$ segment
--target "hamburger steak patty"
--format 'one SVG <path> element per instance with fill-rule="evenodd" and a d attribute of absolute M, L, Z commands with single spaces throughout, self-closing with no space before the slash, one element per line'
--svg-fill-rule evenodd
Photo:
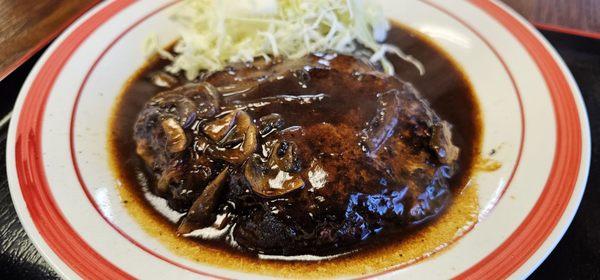
<path fill-rule="evenodd" d="M 381 236 L 399 234 L 436 217 L 446 208 L 451 198 L 448 181 L 456 171 L 459 150 L 453 143 L 449 124 L 441 119 L 411 85 L 377 70 L 367 62 L 351 56 L 318 53 L 296 60 L 234 64 L 223 71 L 205 75 L 191 83 L 159 93 L 149 100 L 138 116 L 134 129 L 137 154 L 143 159 L 153 180 L 152 192 L 166 199 L 172 209 L 186 214 L 179 223 L 178 233 L 183 234 L 212 227 L 226 233 L 218 237 L 247 252 L 275 255 L 326 255 L 347 252 Z"/>

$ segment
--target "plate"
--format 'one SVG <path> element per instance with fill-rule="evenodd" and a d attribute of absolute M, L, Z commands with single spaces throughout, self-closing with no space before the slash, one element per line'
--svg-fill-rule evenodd
<path fill-rule="evenodd" d="M 457 278 L 462 279 L 524 278 L 543 261 L 564 234 L 576 211 L 585 187 L 590 161 L 590 135 L 586 111 L 579 91 L 571 75 L 558 55 L 539 33 L 511 10 L 495 1 L 390 0 L 381 2 L 388 17 L 424 34 L 457 61 L 468 77 L 476 93 L 482 110 L 483 133 L 482 152 L 496 150 L 493 159 L 501 163 L 501 168 L 493 172 L 480 173 L 472 179 L 477 183 L 480 208 L 479 222 L 447 248 L 418 262 L 399 265 L 365 276 L 383 278 L 409 277 L 423 279 Z M 117 190 L 119 182 L 110 169 L 107 151 L 108 122 L 112 106 L 127 80 L 145 61 L 140 45 L 150 33 L 158 34 L 160 42 L 166 43 L 176 38 L 169 16 L 181 2 L 172 0 L 144 1 L 121 0 L 104 2 L 87 13 L 66 30 L 48 49 L 31 72 L 22 89 L 15 107 L 7 144 L 7 165 L 11 194 L 19 217 L 30 238 L 49 263 L 65 278 L 96 278 L 189 279 L 201 277 L 234 278 L 265 277 L 238 270 L 215 267 L 195 262 L 174 253 L 142 229 L 123 207 Z"/>

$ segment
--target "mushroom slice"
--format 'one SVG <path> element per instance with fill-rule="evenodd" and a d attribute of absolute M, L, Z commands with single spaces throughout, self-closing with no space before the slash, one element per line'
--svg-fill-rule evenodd
<path fill-rule="evenodd" d="M 304 181 L 298 173 L 290 173 L 277 168 L 271 168 L 267 166 L 258 155 L 254 154 L 245 164 L 244 169 L 244 173 L 245 177 L 251 186 L 253 191 L 258 194 L 265 197 L 274 197 L 283 195 L 300 188 L 305 185 Z"/>
<path fill-rule="evenodd" d="M 203 131 L 209 138 L 216 142 L 220 141 L 228 134 L 235 124 L 236 117 L 239 111 L 233 111 L 228 113 L 221 117 L 214 120 L 214 121 L 210 122 L 204 126 Z"/>
<path fill-rule="evenodd" d="M 212 156 L 226 161 L 233 164 L 241 164 L 255 151 L 258 145 L 257 140 L 257 128 L 253 123 L 251 118 L 245 111 L 237 110 L 233 112 L 235 115 L 235 124 L 225 137 L 219 141 L 216 146 L 209 146 L 206 151 Z M 243 139 L 240 144 L 230 148 L 232 142 L 239 142 L 239 139 Z"/>
<path fill-rule="evenodd" d="M 177 167 L 176 163 L 171 163 L 169 167 L 164 170 L 159 177 L 156 184 L 156 192 L 160 195 L 165 195 L 169 190 L 170 183 L 180 180 L 182 176 L 181 177 L 182 173 L 181 170 Z"/>
<path fill-rule="evenodd" d="M 175 153 L 183 151 L 187 146 L 188 141 L 185 133 L 183 129 L 175 119 L 171 118 L 167 118 L 160 123 L 164 131 L 166 138 L 166 147 L 168 152 Z"/>
<path fill-rule="evenodd" d="M 283 119 L 281 115 L 276 113 L 273 113 L 259 118 L 259 132 L 263 137 L 268 135 L 274 131 L 282 128 L 285 124 Z"/>
<path fill-rule="evenodd" d="M 269 157 L 268 163 L 271 168 L 278 168 L 285 171 L 290 172 L 298 172 L 300 168 L 299 160 L 298 162 L 297 157 L 297 152 L 298 148 L 296 143 L 288 141 L 282 140 L 276 142 Z"/>
<path fill-rule="evenodd" d="M 297 157 L 297 146 L 294 142 L 283 140 L 278 140 L 273 146 L 270 154 L 265 163 L 258 155 L 254 155 L 246 164 L 244 168 L 244 174 L 254 191 L 260 195 L 267 197 L 279 196 L 290 192 L 299 188 L 303 187 L 305 183 L 300 174 L 300 163 Z"/>
<path fill-rule="evenodd" d="M 195 200 L 187 214 L 183 219 L 177 230 L 177 234 L 184 234 L 189 233 L 196 229 L 206 227 L 212 224 L 215 220 L 216 215 L 214 211 L 217 206 L 217 201 L 220 195 L 227 177 L 229 169 L 227 166 L 224 170 L 219 173 L 215 179 L 208 184 L 199 197 Z"/>

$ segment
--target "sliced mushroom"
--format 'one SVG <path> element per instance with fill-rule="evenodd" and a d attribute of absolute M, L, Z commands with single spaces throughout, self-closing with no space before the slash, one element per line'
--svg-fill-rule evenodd
<path fill-rule="evenodd" d="M 191 127 L 195 122 L 197 118 L 197 116 L 196 112 L 191 112 L 187 117 L 182 126 L 185 129 L 187 129 Z"/>
<path fill-rule="evenodd" d="M 183 130 L 193 126 L 197 118 L 205 118 L 214 116 L 219 108 L 219 98 L 214 88 L 206 83 L 190 84 L 157 94 L 148 101 L 140 113 L 134 127 L 134 139 L 137 145 L 136 151 L 149 166 L 162 166 L 176 153 L 183 151 L 190 142 Z"/>
<path fill-rule="evenodd" d="M 278 140 L 271 149 L 270 155 L 266 161 L 263 161 L 260 156 L 255 155 L 248 161 L 244 167 L 244 175 L 256 193 L 266 197 L 271 197 L 283 195 L 299 188 L 303 187 L 305 183 L 300 174 L 300 162 L 297 156 L 297 146 L 294 142 L 283 140 Z"/>
<path fill-rule="evenodd" d="M 272 168 L 278 168 L 285 171 L 290 172 L 298 172 L 300 169 L 300 164 L 297 157 L 297 152 L 298 146 L 293 142 L 282 140 L 276 142 L 270 155 L 268 161 L 269 166 Z"/>
<path fill-rule="evenodd" d="M 199 228 L 210 226 L 215 221 L 216 213 L 214 212 L 220 195 L 227 177 L 229 170 L 228 166 L 222 171 L 220 172 L 215 179 L 208 184 L 199 197 L 195 200 L 187 214 L 183 219 L 177 230 L 177 234 L 185 234 Z"/>
<path fill-rule="evenodd" d="M 378 99 L 378 108 L 375 117 L 369 121 L 366 128 L 361 133 L 361 142 L 367 153 L 371 155 L 375 154 L 387 140 L 393 135 L 398 122 L 400 107 L 400 100 L 398 90 L 394 89 L 380 95 Z"/>
<path fill-rule="evenodd" d="M 257 140 L 257 128 L 253 123 L 251 117 L 244 111 L 237 110 L 231 113 L 235 115 L 235 124 L 229 131 L 226 136 L 219 141 L 216 146 L 211 145 L 207 148 L 207 152 L 212 156 L 226 161 L 233 164 L 241 164 L 255 151 L 258 145 Z M 238 142 L 242 139 L 241 143 L 232 147 L 231 142 Z"/>
<path fill-rule="evenodd" d="M 214 120 L 214 121 L 210 122 L 203 127 L 203 132 L 211 139 L 216 142 L 221 141 L 232 129 L 235 124 L 236 118 L 238 111 L 233 111 L 221 117 Z"/>
<path fill-rule="evenodd" d="M 220 96 L 218 92 L 215 87 L 208 83 L 204 82 L 194 83 L 185 85 L 177 88 L 173 90 L 174 92 L 178 91 L 192 99 L 197 106 L 196 110 L 197 118 L 202 118 L 211 117 L 215 115 L 219 107 L 220 101 Z"/>
<path fill-rule="evenodd" d="M 234 149 L 244 141 L 245 137 L 245 131 L 244 131 L 237 129 L 233 129 L 222 139 L 218 143 L 219 146 L 228 149 Z"/>
<path fill-rule="evenodd" d="M 258 155 L 254 154 L 245 164 L 244 169 L 244 175 L 251 186 L 253 191 L 258 194 L 265 197 L 274 197 L 283 195 L 300 188 L 304 186 L 305 182 L 298 173 L 293 173 L 284 171 L 278 168 L 272 168 L 265 163 Z"/>
<path fill-rule="evenodd" d="M 167 151 L 173 153 L 177 153 L 182 151 L 186 149 L 188 143 L 186 135 L 183 129 L 179 124 L 179 123 L 172 118 L 169 118 L 162 121 L 161 125 L 164 131 L 166 138 L 166 147 Z"/>
<path fill-rule="evenodd" d="M 164 170 L 159 177 L 156 184 L 156 191 L 158 195 L 165 195 L 169 190 L 169 186 L 171 183 L 180 179 L 182 174 L 181 173 L 181 169 L 177 168 L 176 164 L 171 163 L 169 167 Z"/>
<path fill-rule="evenodd" d="M 263 137 L 268 135 L 274 131 L 282 128 L 283 127 L 285 123 L 282 116 L 281 115 L 276 113 L 271 113 L 273 114 L 266 115 L 260 118 L 259 119 L 259 132 Z"/>
<path fill-rule="evenodd" d="M 147 107 L 152 107 L 155 109 L 151 111 L 159 116 L 157 118 L 172 118 L 178 121 L 184 122 L 188 117 L 191 114 L 197 110 L 197 106 L 193 100 L 189 97 L 182 94 L 176 89 L 169 91 L 160 93 L 151 99 Z"/>
<path fill-rule="evenodd" d="M 166 116 L 171 116 L 182 123 L 179 124 L 183 125 L 193 114 L 195 118 L 204 118 L 214 116 L 217 112 L 219 107 L 220 99 L 218 92 L 213 86 L 204 82 L 200 83 L 192 83 L 181 86 L 171 90 L 160 93 L 150 100 L 148 105 L 156 107 L 158 112 Z"/>

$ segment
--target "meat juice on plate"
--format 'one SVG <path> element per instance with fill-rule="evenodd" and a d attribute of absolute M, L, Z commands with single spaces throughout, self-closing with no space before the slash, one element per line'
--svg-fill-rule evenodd
<path fill-rule="evenodd" d="M 476 222 L 478 207 L 475 187 L 465 188 L 472 170 L 473 158 L 479 153 L 479 129 L 478 108 L 469 84 L 458 67 L 432 44 L 397 25 L 390 31 L 388 42 L 399 46 L 423 62 L 426 72 L 423 76 L 409 63 L 392 59 L 399 79 L 379 73 L 361 59 L 328 53 L 319 53 L 299 60 L 278 62 L 274 65 L 258 62 L 253 66 L 235 65 L 184 88 L 174 89 L 187 81 L 182 77 L 172 77 L 160 72 L 166 62 L 157 59 L 138 72 L 124 92 L 115 110 L 111 140 L 113 163 L 123 186 L 120 190 L 126 206 L 143 227 L 178 253 L 207 264 L 271 274 L 306 277 L 339 274 L 362 274 L 417 261 L 448 245 Z M 177 134 L 179 128 L 188 131 L 183 142 Z M 203 98 L 202 102 L 185 107 L 194 98 Z M 203 93 L 195 97 L 186 96 L 190 90 Z M 173 131 L 172 138 L 160 134 Z M 158 137 L 168 141 L 152 143 Z M 204 196 L 202 203 L 196 203 L 198 196 Z M 154 207 L 161 205 L 162 216 Z"/>

